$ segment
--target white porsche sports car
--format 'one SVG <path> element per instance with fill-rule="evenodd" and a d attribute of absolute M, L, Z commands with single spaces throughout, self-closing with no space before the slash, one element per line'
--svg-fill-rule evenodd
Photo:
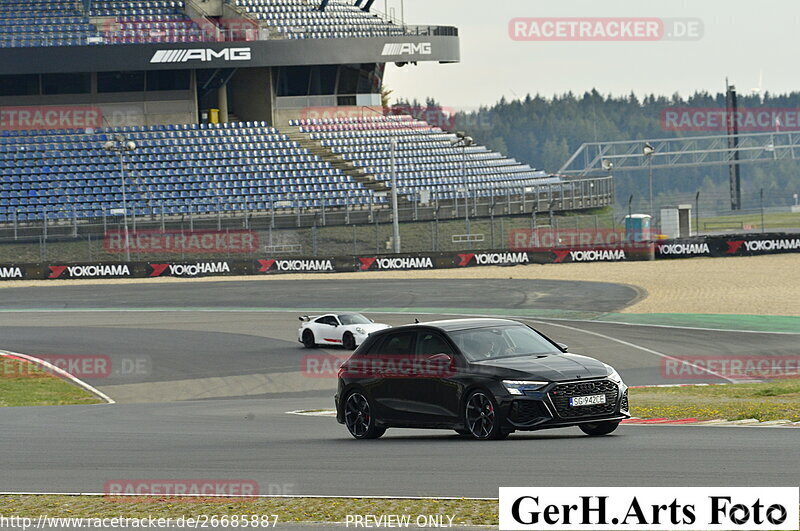
<path fill-rule="evenodd" d="M 308 348 L 313 348 L 318 345 L 340 345 L 347 349 L 352 350 L 362 343 L 370 333 L 390 327 L 386 324 L 376 323 L 360 314 L 354 313 L 347 313 L 335 314 L 331 313 L 320 316 L 303 316 L 299 318 L 302 324 L 298 331 L 298 341 Z"/>

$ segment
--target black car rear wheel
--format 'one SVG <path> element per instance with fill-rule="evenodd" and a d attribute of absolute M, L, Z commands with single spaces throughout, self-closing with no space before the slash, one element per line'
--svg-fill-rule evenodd
<path fill-rule="evenodd" d="M 494 401 L 489 395 L 482 391 L 474 391 L 468 398 L 466 402 L 465 413 L 465 425 L 470 434 L 474 439 L 483 440 L 497 440 L 505 438 L 509 433 L 501 430 L 502 418 Z"/>
<path fill-rule="evenodd" d="M 579 425 L 580 429 L 586 434 L 590 436 L 601 436 L 610 434 L 617 428 L 620 422 L 618 421 L 604 421 L 606 422 L 589 423 Z"/>
<path fill-rule="evenodd" d="M 357 391 L 350 393 L 345 402 L 344 414 L 345 424 L 353 437 L 357 439 L 377 439 L 385 433 L 385 428 L 377 428 L 375 424 L 375 418 L 372 414 L 372 409 L 368 400 L 364 395 Z"/>
<path fill-rule="evenodd" d="M 303 332 L 302 336 L 302 340 L 303 344 L 306 348 L 315 348 L 316 344 L 313 332 L 307 329 Z"/>

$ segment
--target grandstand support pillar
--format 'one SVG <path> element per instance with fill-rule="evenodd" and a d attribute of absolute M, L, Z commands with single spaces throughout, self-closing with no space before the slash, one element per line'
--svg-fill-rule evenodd
<path fill-rule="evenodd" d="M 244 229 L 249 229 L 249 213 L 247 204 L 246 201 L 243 205 L 244 218 L 243 222 L 244 226 Z"/>
<path fill-rule="evenodd" d="M 103 226 L 104 234 L 107 233 L 107 220 L 106 211 L 105 207 L 102 208 L 102 212 Z"/>
<path fill-rule="evenodd" d="M 222 227 L 220 203 L 219 198 L 218 196 L 216 199 L 217 220 L 217 231 L 221 231 Z"/>
<path fill-rule="evenodd" d="M 77 219 L 77 214 L 74 204 L 72 207 L 72 236 L 73 238 L 77 238 L 78 234 Z"/>
<path fill-rule="evenodd" d="M 374 222 L 375 217 L 374 216 L 374 195 L 370 195 L 369 214 L 369 221 L 370 223 Z"/>
<path fill-rule="evenodd" d="M 229 120 L 228 97 L 227 92 L 227 84 L 223 84 L 218 90 L 218 101 L 219 117 L 220 123 L 227 123 Z"/>
<path fill-rule="evenodd" d="M 526 203 L 526 191 L 524 187 L 522 187 L 521 190 L 521 213 L 525 213 Z"/>
<path fill-rule="evenodd" d="M 194 232 L 194 217 L 193 215 L 194 209 L 193 205 L 190 205 L 189 210 L 189 216 L 190 232 Z"/>
<path fill-rule="evenodd" d="M 391 149 L 391 174 L 392 188 L 391 192 L 393 215 L 393 249 L 396 254 L 401 253 L 401 247 L 399 225 L 398 194 L 397 189 L 396 161 L 397 140 L 392 138 L 390 143 Z"/>
<path fill-rule="evenodd" d="M 16 209 L 13 214 L 13 228 L 14 240 L 18 240 L 18 212 Z"/>
<path fill-rule="evenodd" d="M 323 197 L 321 203 L 321 212 L 322 226 L 326 226 L 326 199 L 327 198 Z"/>
<path fill-rule="evenodd" d="M 43 241 L 45 242 L 47 241 L 48 233 L 48 224 L 47 209 L 48 208 L 44 207 L 42 209 L 44 221 L 43 228 Z"/>
<path fill-rule="evenodd" d="M 350 204 L 349 195 L 348 195 L 346 196 L 345 197 L 345 222 L 346 224 L 350 224 Z"/>
<path fill-rule="evenodd" d="M 418 220 L 418 210 L 419 196 L 419 192 L 416 192 L 414 196 L 413 211 L 413 220 L 416 221 Z"/>
<path fill-rule="evenodd" d="M 136 208 L 134 205 L 131 209 L 132 219 L 132 225 L 134 233 L 136 232 L 137 221 L 136 220 Z"/>
<path fill-rule="evenodd" d="M 275 227 L 275 216 L 274 199 L 270 198 L 270 208 L 271 212 L 270 223 L 270 229 L 274 229 Z"/>

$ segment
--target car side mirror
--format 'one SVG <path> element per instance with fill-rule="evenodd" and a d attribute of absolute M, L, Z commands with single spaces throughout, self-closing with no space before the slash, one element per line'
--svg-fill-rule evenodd
<path fill-rule="evenodd" d="M 557 343 L 558 347 L 564 352 L 568 352 L 569 348 L 568 345 L 567 345 L 563 343 Z"/>
<path fill-rule="evenodd" d="M 372 323 L 375 323 L 374 319 L 370 319 L 368 320 Z"/>

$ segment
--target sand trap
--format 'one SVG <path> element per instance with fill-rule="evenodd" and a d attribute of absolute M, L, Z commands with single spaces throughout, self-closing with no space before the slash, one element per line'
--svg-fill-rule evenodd
<path fill-rule="evenodd" d="M 596 281 L 631 285 L 647 292 L 645 297 L 625 310 L 626 313 L 685 313 L 783 315 L 800 316 L 800 254 L 782 254 L 769 256 L 667 260 L 648 262 L 590 263 L 502 267 L 482 267 L 429 271 L 383 272 L 367 272 L 307 275 L 277 275 L 265 277 L 215 277 L 196 279 L 157 278 L 153 279 L 28 281 L 10 281 L 0 283 L 0 287 L 62 286 L 66 285 L 151 283 L 156 282 L 198 282 L 241 281 L 268 282 L 274 279 L 286 280 L 312 278 L 330 278 L 370 279 L 391 278 L 428 279 L 445 278 L 454 279 L 500 278 Z"/>

